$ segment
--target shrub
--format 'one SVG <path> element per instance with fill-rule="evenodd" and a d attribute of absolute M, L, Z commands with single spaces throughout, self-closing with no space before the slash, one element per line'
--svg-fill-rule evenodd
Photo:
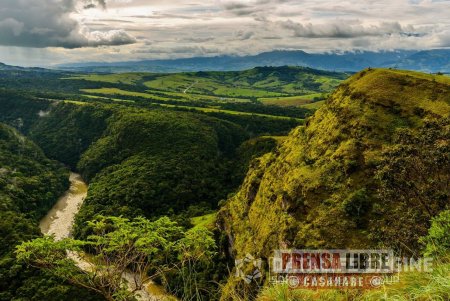
<path fill-rule="evenodd" d="M 425 249 L 424 254 L 427 256 L 441 256 L 449 253 L 450 249 L 450 210 L 443 211 L 437 216 L 432 219 L 431 226 L 428 231 L 428 234 L 420 240 L 425 245 Z"/>

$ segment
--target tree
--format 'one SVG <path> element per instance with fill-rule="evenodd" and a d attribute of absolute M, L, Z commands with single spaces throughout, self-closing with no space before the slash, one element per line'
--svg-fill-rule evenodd
<path fill-rule="evenodd" d="M 86 241 L 76 240 L 71 238 L 55 241 L 53 237 L 47 236 L 24 243 L 18 246 L 16 251 L 18 259 L 36 267 L 47 270 L 53 274 L 73 284 L 92 290 L 101 294 L 108 300 L 133 300 L 136 292 L 142 289 L 144 284 L 151 280 L 147 273 L 151 269 L 162 269 L 158 266 L 164 262 L 164 258 L 175 246 L 177 239 L 181 238 L 183 234 L 182 229 L 166 217 L 161 218 L 153 222 L 142 218 L 137 218 L 131 221 L 121 217 L 109 217 L 99 216 L 94 221 L 88 222 L 93 234 L 88 237 Z M 90 254 L 86 256 L 85 250 L 90 250 Z"/>
<path fill-rule="evenodd" d="M 178 241 L 176 248 L 179 254 L 178 257 L 180 263 L 178 266 L 179 275 L 181 275 L 183 287 L 183 296 L 190 296 L 190 300 L 203 300 L 205 286 L 202 282 L 203 277 L 199 277 L 199 269 L 202 269 L 204 266 L 209 264 L 216 254 L 216 244 L 213 238 L 213 234 L 205 228 L 201 227 L 196 227 L 188 231 L 187 230 L 185 237 Z"/>
<path fill-rule="evenodd" d="M 440 120 L 432 121 L 426 121 L 422 127 L 417 130 L 403 129 L 399 130 L 393 145 L 386 148 L 383 154 L 385 158 L 378 167 L 376 173 L 376 177 L 379 181 L 378 190 L 380 201 L 376 209 L 381 219 L 373 219 L 374 226 L 373 237 L 378 237 L 387 244 L 394 245 L 401 249 L 407 246 L 412 249 L 418 249 L 418 239 L 425 234 L 430 224 L 430 219 L 449 207 L 450 201 L 450 143 L 450 122 L 447 117 Z M 416 231 L 411 231 L 412 227 Z"/>

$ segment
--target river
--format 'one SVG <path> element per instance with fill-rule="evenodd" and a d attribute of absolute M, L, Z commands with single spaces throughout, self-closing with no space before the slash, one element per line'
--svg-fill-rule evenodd
<path fill-rule="evenodd" d="M 40 222 L 40 229 L 43 234 L 54 235 L 57 240 L 70 237 L 74 221 L 75 216 L 77 213 L 87 194 L 88 187 L 79 174 L 71 172 L 69 177 L 70 183 L 69 189 L 61 196 L 53 207 Z"/>
<path fill-rule="evenodd" d="M 70 183 L 69 189 L 61 196 L 53 207 L 40 222 L 39 226 L 43 234 L 50 235 L 54 235 L 55 239 L 59 240 L 70 237 L 71 235 L 75 217 L 87 195 L 88 187 L 79 174 L 71 172 L 69 177 Z M 165 294 L 161 289 L 152 283 L 148 283 L 145 288 L 147 289 L 135 291 L 138 300 L 143 301 L 163 300 L 166 299 Z M 80 258 L 77 254 L 70 253 L 67 255 L 77 263 L 78 267 L 84 270 L 89 270 L 92 264 Z M 130 272 L 124 272 L 123 278 L 129 285 L 132 289 L 134 286 L 134 274 Z M 158 295 L 154 295 L 156 291 Z"/>

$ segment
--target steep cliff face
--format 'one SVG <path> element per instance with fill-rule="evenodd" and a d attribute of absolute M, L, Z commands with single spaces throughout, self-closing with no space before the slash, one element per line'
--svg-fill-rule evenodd
<path fill-rule="evenodd" d="M 275 248 L 366 248 L 380 246 L 405 250 L 418 248 L 417 240 L 427 229 L 430 217 L 449 206 L 450 161 L 449 157 L 450 121 L 450 79 L 443 76 L 384 69 L 367 69 L 355 75 L 341 85 L 322 108 L 301 127 L 296 128 L 278 149 L 254 161 L 240 190 L 222 208 L 219 220 L 231 243 L 234 254 L 238 257 L 248 253 L 268 259 Z"/>

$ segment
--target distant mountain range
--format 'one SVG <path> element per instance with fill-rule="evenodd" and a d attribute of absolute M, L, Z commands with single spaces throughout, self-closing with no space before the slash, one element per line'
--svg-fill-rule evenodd
<path fill-rule="evenodd" d="M 181 59 L 132 61 L 108 63 L 104 62 L 89 62 L 58 65 L 58 69 L 82 72 L 178 72 L 201 71 L 233 71 L 244 70 L 259 66 L 301 66 L 332 71 L 357 71 L 369 67 L 384 67 L 432 72 L 450 73 L 450 49 L 441 49 L 437 50 L 427 50 L 419 51 L 407 50 L 372 52 L 355 52 L 314 54 L 301 51 L 277 51 L 267 52 L 252 56 L 233 56 L 199 57 Z"/>
<path fill-rule="evenodd" d="M 42 68 L 36 67 L 24 67 L 7 65 L 3 63 L 0 62 L 0 71 L 27 71 L 46 72 L 55 72 L 55 70 Z"/>

